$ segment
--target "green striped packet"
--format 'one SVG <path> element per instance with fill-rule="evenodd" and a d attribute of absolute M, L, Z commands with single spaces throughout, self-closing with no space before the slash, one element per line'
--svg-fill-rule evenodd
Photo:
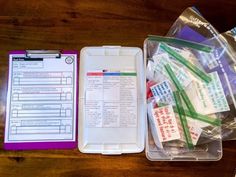
<path fill-rule="evenodd" d="M 167 52 L 170 55 L 175 58 L 178 62 L 182 64 L 187 68 L 194 74 L 199 78 L 205 82 L 208 83 L 211 81 L 211 77 L 206 73 L 198 68 L 198 67 L 194 65 L 189 61 L 181 55 L 176 52 L 165 44 L 166 43 L 161 43 L 160 46 L 160 48 Z"/>
<path fill-rule="evenodd" d="M 169 64 L 167 64 L 166 63 L 165 68 L 170 78 L 174 84 L 177 89 L 180 93 L 187 107 L 192 115 L 194 116 L 196 113 L 195 109 L 186 93 L 183 88 L 182 86 L 176 77 L 174 73 Z"/>
<path fill-rule="evenodd" d="M 189 117 L 189 118 L 197 120 L 203 122 L 207 123 L 213 126 L 221 126 L 221 119 L 217 118 L 209 117 L 211 116 L 204 115 L 197 113 L 193 116 L 187 109 L 184 109 L 185 116 Z M 168 104 L 162 103 L 158 103 L 158 107 L 166 106 Z M 176 106 L 173 106 L 173 108 L 174 112 L 178 114 L 179 113 Z"/>

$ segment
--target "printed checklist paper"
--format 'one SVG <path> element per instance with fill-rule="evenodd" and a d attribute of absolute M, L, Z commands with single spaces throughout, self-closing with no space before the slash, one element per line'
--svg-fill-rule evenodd
<path fill-rule="evenodd" d="M 23 143 L 42 142 L 75 142 L 76 112 L 75 108 L 76 104 L 76 54 L 62 54 L 60 58 L 52 57 L 44 57 L 41 55 L 36 58 L 29 58 L 22 54 L 15 54 L 10 56 L 9 86 L 7 102 L 7 113 L 5 135 L 5 143 L 18 143 L 25 142 Z M 54 148 L 59 147 L 55 143 Z M 50 145 L 46 147 L 50 149 Z M 30 147 L 33 149 L 36 147 Z"/>
<path fill-rule="evenodd" d="M 85 109 L 86 117 L 87 127 L 120 127 L 136 127 L 137 123 L 137 79 L 136 72 L 128 71 L 112 71 L 100 70 L 98 71 L 91 71 L 87 72 L 86 89 L 86 105 Z"/>

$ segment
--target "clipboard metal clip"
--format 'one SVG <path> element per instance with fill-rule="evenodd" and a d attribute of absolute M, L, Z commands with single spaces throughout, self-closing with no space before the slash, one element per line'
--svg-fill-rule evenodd
<path fill-rule="evenodd" d="M 31 58 L 36 58 L 40 57 L 45 58 L 61 58 L 61 54 L 60 50 L 26 50 L 26 57 Z"/>

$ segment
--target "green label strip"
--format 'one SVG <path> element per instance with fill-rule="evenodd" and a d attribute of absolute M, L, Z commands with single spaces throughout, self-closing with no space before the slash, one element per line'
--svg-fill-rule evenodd
<path fill-rule="evenodd" d="M 171 67 L 168 63 L 167 65 L 166 63 L 165 68 L 170 78 L 174 84 L 177 89 L 180 93 L 183 98 L 184 101 L 186 105 L 193 117 L 197 114 L 196 113 L 195 109 L 187 95 L 180 83 L 176 77 L 172 69 L 171 68 Z"/>
<path fill-rule="evenodd" d="M 160 45 L 160 49 L 161 48 L 168 53 L 168 54 L 172 56 L 178 61 L 185 66 L 197 76 L 201 79 L 207 83 L 209 83 L 211 81 L 211 77 L 209 76 L 204 72 L 190 62 L 182 56 L 166 45 L 167 44 L 161 43 Z"/>
<path fill-rule="evenodd" d="M 181 46 L 190 48 L 205 52 L 209 53 L 212 52 L 212 47 L 207 45 L 200 44 L 195 42 L 192 42 L 180 39 L 175 38 L 165 37 L 153 35 L 148 35 L 148 40 L 153 41 L 164 42 L 166 43 L 179 45 Z"/>
<path fill-rule="evenodd" d="M 204 122 L 208 123 L 214 126 L 221 126 L 221 120 L 218 118 L 213 118 L 206 115 L 198 114 L 200 113 L 195 113 L 194 115 L 189 111 L 185 109 L 184 108 L 185 115 L 190 118 L 198 120 Z M 158 103 L 158 107 L 166 106 L 167 104 L 162 103 Z M 175 113 L 179 113 L 176 107 L 174 105 L 173 108 Z"/>
<path fill-rule="evenodd" d="M 200 113 L 195 113 L 194 115 L 189 111 L 185 109 L 184 108 L 185 115 L 190 118 L 198 120 L 204 122 L 208 123 L 214 126 L 221 126 L 221 120 L 218 118 L 213 118 L 206 115 L 198 114 Z M 167 104 L 162 103 L 158 103 L 158 107 L 166 106 Z M 179 113 L 176 107 L 174 105 L 173 108 L 175 113 Z"/>
<path fill-rule="evenodd" d="M 212 118 L 208 116 L 197 113 L 193 116 L 188 110 L 184 109 L 185 115 L 190 118 L 198 120 L 204 122 L 208 123 L 215 126 L 220 126 L 221 124 L 221 120 L 217 118 Z M 178 113 L 178 111 L 176 107 L 173 108 L 175 113 Z"/>
<path fill-rule="evenodd" d="M 176 92 L 173 92 L 174 97 L 176 104 L 176 105 L 178 112 L 181 123 L 184 133 L 187 144 L 187 146 L 189 149 L 193 149 L 194 146 L 193 145 L 190 133 L 188 126 L 187 121 L 184 110 L 182 104 L 181 98 L 179 93 L 177 92 L 179 91 L 174 91 Z"/>

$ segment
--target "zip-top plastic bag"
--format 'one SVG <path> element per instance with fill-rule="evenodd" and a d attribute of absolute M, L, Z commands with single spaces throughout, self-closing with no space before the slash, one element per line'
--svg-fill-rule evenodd
<path fill-rule="evenodd" d="M 223 113 L 222 126 L 222 136 L 223 140 L 235 140 L 236 138 L 236 28 L 233 29 L 217 36 L 211 39 L 204 41 L 203 43 L 207 44 L 214 45 L 215 47 L 214 57 L 206 59 L 208 62 L 203 63 L 203 67 L 209 72 L 213 72 L 217 71 L 220 75 L 220 79 L 227 99 L 227 101 L 230 107 L 230 111 L 226 112 Z"/>
<path fill-rule="evenodd" d="M 221 34 L 220 35 L 217 31 L 200 13 L 196 8 L 190 7 L 185 10 L 179 17 L 172 26 L 166 36 L 172 37 L 176 37 L 182 39 L 198 42 L 210 45 L 215 46 L 214 59 L 208 59 L 204 61 L 209 63 L 204 63 L 205 69 L 209 69 L 213 71 L 218 69 L 223 71 L 220 77 L 229 104 L 232 110 L 224 114 L 224 118 L 222 121 L 222 140 L 236 140 L 236 125 L 235 94 L 236 90 L 235 71 L 235 57 L 236 47 L 235 36 L 236 30 L 235 28 L 231 30 Z M 218 66 L 222 65 L 221 62 L 224 63 L 221 70 Z"/>
<path fill-rule="evenodd" d="M 201 63 L 207 58 L 214 57 L 214 47 L 210 46 L 178 39 L 156 36 L 149 36 L 144 45 L 144 54 L 147 66 L 146 72 L 147 80 L 148 130 L 146 146 L 146 151 L 147 157 L 151 160 L 219 160 L 222 155 L 221 132 L 221 120 L 223 116 L 222 112 L 229 111 L 229 108 L 219 76 L 219 72 L 207 72 Z"/>
<path fill-rule="evenodd" d="M 191 41 L 200 43 L 204 41 L 212 38 L 220 34 L 219 33 L 206 19 L 205 19 L 195 7 L 189 7 L 181 14 L 171 27 L 166 35 L 165 36 L 178 38 Z"/>

